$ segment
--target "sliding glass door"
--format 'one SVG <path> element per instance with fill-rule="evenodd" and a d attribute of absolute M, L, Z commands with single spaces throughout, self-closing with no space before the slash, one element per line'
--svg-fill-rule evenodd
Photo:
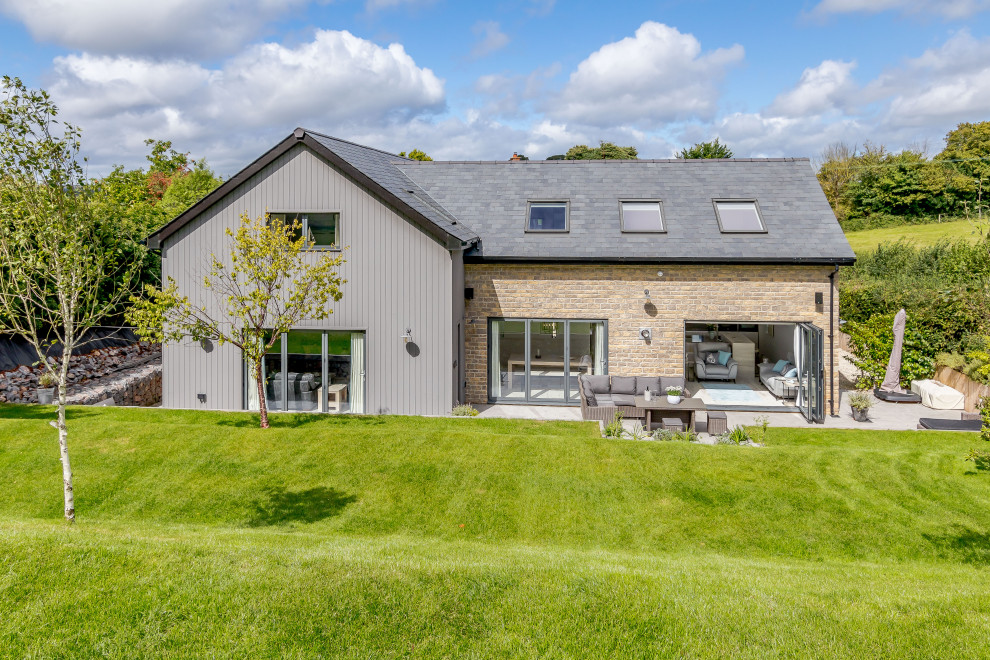
<path fill-rule="evenodd" d="M 363 332 L 301 330 L 284 333 L 261 361 L 267 408 L 273 411 L 298 411 L 363 413 L 365 397 L 365 337 Z M 249 410 L 258 410 L 257 382 L 245 365 L 245 407 Z"/>
<path fill-rule="evenodd" d="M 606 325 L 604 321 L 541 319 L 489 319 L 489 399 L 493 401 L 525 403 L 572 404 L 579 403 L 577 377 L 580 373 L 597 374 L 607 373 Z"/>

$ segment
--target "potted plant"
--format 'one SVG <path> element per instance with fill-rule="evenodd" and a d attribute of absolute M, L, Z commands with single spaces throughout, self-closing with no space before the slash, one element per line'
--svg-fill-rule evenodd
<path fill-rule="evenodd" d="M 875 402 L 868 392 L 862 391 L 858 391 L 850 394 L 849 399 L 850 406 L 852 410 L 852 416 L 857 421 L 863 422 L 868 421 L 868 414 L 869 410 Z"/>
<path fill-rule="evenodd" d="M 50 371 L 46 370 L 38 377 L 38 383 L 37 396 L 39 404 L 53 404 L 54 390 L 57 383 L 56 377 Z"/>
<path fill-rule="evenodd" d="M 668 402 L 671 404 L 678 404 L 681 400 L 682 388 L 678 386 L 668 386 L 666 390 Z"/>

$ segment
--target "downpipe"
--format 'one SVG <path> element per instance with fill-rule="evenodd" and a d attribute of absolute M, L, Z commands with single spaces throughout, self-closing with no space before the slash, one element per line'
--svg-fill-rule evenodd
<path fill-rule="evenodd" d="M 834 269 L 828 276 L 830 281 L 829 300 L 829 342 L 830 364 L 830 417 L 838 417 L 835 407 L 835 378 L 836 370 L 834 344 L 835 322 L 834 302 L 835 276 L 838 272 L 839 268 L 838 264 L 834 264 Z"/>

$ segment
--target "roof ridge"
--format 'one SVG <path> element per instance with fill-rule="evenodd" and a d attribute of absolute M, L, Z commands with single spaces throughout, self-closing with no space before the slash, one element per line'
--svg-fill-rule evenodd
<path fill-rule="evenodd" d="M 810 157 L 772 157 L 717 159 L 608 159 L 566 160 L 562 159 L 546 160 L 511 161 L 507 160 L 442 160 L 420 161 L 398 157 L 402 159 L 402 165 L 412 164 L 426 166 L 435 164 L 484 165 L 508 165 L 559 164 L 645 163 L 747 163 L 778 162 L 810 162 Z"/>
<path fill-rule="evenodd" d="M 368 146 L 317 131 L 300 127 L 306 133 L 332 140 L 340 142 L 367 150 L 377 152 L 403 161 L 416 162 L 414 159 L 410 159 L 378 148 Z"/>

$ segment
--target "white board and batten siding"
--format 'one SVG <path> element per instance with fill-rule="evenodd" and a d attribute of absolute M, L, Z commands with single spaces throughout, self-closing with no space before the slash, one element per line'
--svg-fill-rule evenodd
<path fill-rule="evenodd" d="M 327 320 L 300 323 L 299 328 L 366 331 L 366 413 L 439 415 L 449 413 L 453 401 L 451 369 L 452 325 L 452 258 L 447 249 L 365 189 L 302 145 L 290 149 L 163 242 L 163 276 L 175 279 L 181 292 L 212 307 L 214 303 L 201 286 L 211 253 L 228 256 L 230 243 L 224 229 L 237 227 L 242 213 L 256 218 L 267 211 L 340 212 L 340 235 L 346 261 L 340 271 L 346 280 L 342 297 Z M 240 350 L 230 346 L 205 348 L 196 343 L 184 342 L 164 347 L 163 406 L 174 408 L 243 409 L 244 375 Z M 413 356 L 401 337 L 407 327 L 420 354 Z M 197 399 L 200 393 L 207 395 L 205 404 Z"/>

